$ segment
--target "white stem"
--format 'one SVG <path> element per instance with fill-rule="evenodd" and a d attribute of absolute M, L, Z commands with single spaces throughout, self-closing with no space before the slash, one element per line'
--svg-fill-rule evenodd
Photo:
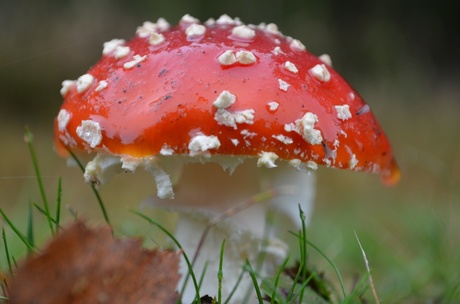
<path fill-rule="evenodd" d="M 258 263 L 259 256 L 263 255 L 263 262 L 258 270 L 260 275 L 264 276 L 273 275 L 277 268 L 285 258 L 288 250 L 287 245 L 278 239 L 272 238 L 266 241 L 249 230 L 241 227 L 237 221 L 244 220 L 244 216 L 240 219 L 238 214 L 231 218 L 219 223 L 210 229 L 199 251 L 193 268 L 196 277 L 200 278 L 206 264 L 206 272 L 204 276 L 200 295 L 216 296 L 218 291 L 218 276 L 221 244 L 225 238 L 226 242 L 223 258 L 223 276 L 222 293 L 223 299 L 227 298 L 235 285 L 243 268 L 246 258 L 255 267 Z M 176 233 L 176 237 L 189 259 L 193 258 L 198 245 L 199 237 L 207 227 L 208 223 L 217 214 L 203 214 L 188 212 L 180 212 Z M 236 292 L 233 296 L 231 303 L 241 303 L 249 290 L 253 290 L 251 278 L 245 273 Z M 195 290 L 192 280 L 188 280 L 188 284 L 182 296 L 183 303 L 191 303 L 195 297 Z M 189 271 L 184 259 L 182 259 L 180 265 L 181 280 L 178 285 L 178 291 L 182 288 L 185 278 Z M 250 208 L 258 209 L 260 216 L 251 220 L 255 221 L 264 220 L 264 205 L 259 205 Z"/>

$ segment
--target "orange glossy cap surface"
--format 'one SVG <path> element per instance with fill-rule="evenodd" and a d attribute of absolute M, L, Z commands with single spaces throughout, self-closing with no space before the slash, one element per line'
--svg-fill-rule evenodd
<path fill-rule="evenodd" d="M 105 45 L 103 58 L 78 80 L 64 82 L 62 92 L 64 102 L 55 123 L 55 139 L 58 152 L 65 154 L 64 145 L 73 150 L 104 151 L 123 156 L 142 157 L 169 154 L 193 155 L 191 143 L 198 135 L 214 139 L 214 145 L 202 148 L 210 155 L 259 156 L 265 152 L 272 152 L 281 159 L 299 161 L 304 164 L 309 161 L 332 167 L 379 173 L 385 182 L 391 184 L 399 179 L 399 171 L 388 140 L 372 112 L 359 95 L 328 63 L 309 53 L 299 41 L 282 35 L 273 25 L 254 27 L 241 25 L 238 20 L 208 23 L 204 26 L 192 20 L 183 20 L 177 27 L 144 24 L 130 41 L 113 40 Z"/>

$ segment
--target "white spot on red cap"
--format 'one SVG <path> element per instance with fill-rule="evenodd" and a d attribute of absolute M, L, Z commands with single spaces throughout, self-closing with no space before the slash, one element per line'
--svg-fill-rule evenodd
<path fill-rule="evenodd" d="M 186 35 L 187 35 L 187 39 L 191 40 L 195 39 L 200 38 L 204 35 L 206 31 L 206 27 L 203 25 L 193 23 L 187 27 L 185 31 Z"/>
<path fill-rule="evenodd" d="M 76 128 L 76 132 L 79 137 L 84 141 L 89 144 L 90 148 L 94 148 L 100 144 L 102 140 L 102 134 L 101 129 L 99 123 L 91 120 L 83 120 L 80 125 Z"/>
<path fill-rule="evenodd" d="M 329 65 L 327 66 L 332 66 L 332 62 L 331 57 L 327 54 L 322 54 L 324 55 L 320 55 L 319 58 L 323 63 Z"/>
<path fill-rule="evenodd" d="M 219 148 L 221 144 L 218 138 L 214 135 L 208 136 L 200 134 L 195 136 L 191 139 L 189 143 L 188 148 L 190 151 L 190 156 L 200 156 L 209 157 L 211 156 L 209 150 L 215 149 Z"/>
<path fill-rule="evenodd" d="M 287 91 L 288 89 L 291 85 L 285 81 L 281 79 L 278 79 L 279 89 L 283 91 Z"/>
<path fill-rule="evenodd" d="M 164 156 L 170 156 L 174 154 L 174 150 L 169 146 L 165 144 L 166 145 L 163 145 L 160 151 L 160 154 Z"/>
<path fill-rule="evenodd" d="M 288 61 L 286 61 L 283 66 L 286 70 L 295 74 L 299 73 L 298 72 L 298 70 L 296 66 L 292 62 Z"/>
<path fill-rule="evenodd" d="M 216 24 L 216 20 L 213 18 L 208 18 L 204 23 L 207 27 L 211 27 L 215 25 Z"/>
<path fill-rule="evenodd" d="M 151 34 L 149 38 L 149 44 L 154 45 L 154 46 L 160 44 L 165 41 L 165 39 L 164 35 L 160 33 L 155 33 L 155 32 Z"/>
<path fill-rule="evenodd" d="M 66 129 L 71 117 L 71 113 L 70 113 L 64 109 L 61 109 L 58 114 L 57 118 L 58 126 L 59 131 L 63 132 Z"/>
<path fill-rule="evenodd" d="M 218 109 L 225 109 L 229 107 L 233 104 L 234 104 L 236 100 L 236 96 L 228 91 L 224 90 L 224 92 L 223 90 L 214 102 L 213 101 L 213 106 L 217 108 Z"/>
<path fill-rule="evenodd" d="M 268 105 L 268 109 L 270 112 L 274 112 L 278 109 L 279 105 L 279 103 L 275 101 L 271 101 L 266 105 Z"/>
<path fill-rule="evenodd" d="M 227 50 L 218 57 L 218 60 L 220 64 L 225 66 L 234 64 L 237 60 L 235 55 L 232 50 Z"/>
<path fill-rule="evenodd" d="M 196 18 L 188 14 L 187 14 L 183 16 L 180 21 L 181 24 L 186 23 L 184 24 L 194 23 L 198 23 L 200 22 L 199 19 Z"/>
<path fill-rule="evenodd" d="M 109 41 L 104 43 L 103 45 L 103 49 L 102 53 L 103 55 L 107 55 L 113 52 L 118 46 L 122 46 L 125 42 L 125 40 L 121 39 L 113 39 Z"/>
<path fill-rule="evenodd" d="M 143 38 L 147 38 L 148 37 L 154 32 L 157 30 L 157 26 L 156 24 L 149 21 L 147 21 L 143 23 L 143 25 L 137 28 L 136 33 L 139 37 Z"/>
<path fill-rule="evenodd" d="M 101 91 L 107 88 L 108 86 L 108 82 L 106 80 L 103 80 L 99 81 L 98 85 L 95 90 L 97 92 Z"/>
<path fill-rule="evenodd" d="M 252 64 L 256 62 L 256 58 L 254 54 L 252 52 L 248 51 L 238 51 L 236 54 L 236 58 L 239 63 L 245 65 L 247 65 Z"/>
<path fill-rule="evenodd" d="M 161 31 L 165 31 L 169 29 L 170 27 L 170 25 L 167 20 L 161 17 L 157 20 L 156 25 L 157 30 Z"/>
<path fill-rule="evenodd" d="M 85 91 L 93 84 L 94 80 L 94 76 L 93 76 L 90 74 L 84 74 L 77 79 L 76 84 L 77 92 L 80 93 L 84 92 Z"/>
<path fill-rule="evenodd" d="M 147 55 L 141 56 L 138 54 L 137 54 L 133 56 L 133 60 L 132 60 L 128 62 L 124 63 L 123 67 L 125 68 L 123 69 L 131 69 L 135 66 L 142 62 L 143 61 L 147 58 Z"/>
<path fill-rule="evenodd" d="M 245 140 L 247 138 L 252 138 L 258 135 L 256 134 L 258 133 L 252 132 L 248 131 L 250 130 L 244 129 L 246 130 L 243 130 L 239 133 L 244 136 Z"/>
<path fill-rule="evenodd" d="M 350 159 L 349 162 L 349 167 L 350 169 L 354 169 L 358 163 L 358 161 L 355 154 L 352 154 Z"/>
<path fill-rule="evenodd" d="M 275 163 L 275 162 L 279 157 L 278 155 L 273 152 L 264 152 L 264 151 L 259 154 L 259 158 L 257 162 L 257 166 L 259 167 L 274 168 L 278 166 Z"/>
<path fill-rule="evenodd" d="M 126 46 L 117 46 L 115 49 L 113 54 L 116 59 L 120 59 L 127 56 L 130 52 L 130 47 Z"/>
<path fill-rule="evenodd" d="M 255 110 L 251 109 L 240 111 L 231 112 L 226 109 L 236 102 L 236 96 L 225 90 L 221 92 L 221 93 L 213 103 L 213 106 L 217 108 L 214 118 L 218 123 L 219 125 L 223 125 L 231 127 L 237 130 L 237 124 L 241 124 L 244 123 L 249 124 L 253 124 Z"/>
<path fill-rule="evenodd" d="M 246 110 L 239 111 L 233 112 L 231 113 L 236 124 L 243 124 L 241 123 L 249 124 L 253 124 L 254 122 L 254 118 L 255 110 L 253 109 L 248 109 Z"/>
<path fill-rule="evenodd" d="M 231 37 L 233 38 L 246 40 L 249 39 L 253 39 L 255 36 L 255 31 L 247 26 L 245 25 L 240 25 L 238 26 L 237 26 L 232 29 L 232 33 Z"/>
<path fill-rule="evenodd" d="M 64 97 L 75 84 L 77 82 L 74 80 L 65 80 L 62 82 L 62 86 L 60 90 L 60 94 Z"/>
<path fill-rule="evenodd" d="M 223 125 L 237 129 L 237 124 L 243 124 L 241 123 L 250 124 L 254 124 L 254 116 L 255 112 L 253 109 L 249 109 L 240 111 L 231 112 L 225 109 L 218 109 L 215 114 L 214 119 L 217 121 L 219 125 Z"/>
<path fill-rule="evenodd" d="M 301 51 L 305 51 L 306 49 L 305 45 L 303 43 L 296 39 L 293 39 L 290 44 L 291 49 L 294 50 Z"/>
<path fill-rule="evenodd" d="M 281 46 L 277 46 L 271 51 L 276 57 L 276 55 L 285 54 L 280 47 Z"/>
<path fill-rule="evenodd" d="M 277 35 L 281 35 L 281 32 L 279 30 L 277 25 L 273 23 L 268 23 L 270 24 L 267 24 L 264 28 L 265 31 L 271 34 Z"/>
<path fill-rule="evenodd" d="M 318 122 L 318 118 L 315 114 L 311 112 L 307 112 L 302 118 L 295 121 L 295 123 L 287 124 L 285 126 L 285 131 L 289 132 L 294 131 L 303 137 L 306 141 L 312 145 L 322 144 L 321 143 L 323 140 L 320 130 L 314 129 L 314 125 Z"/>
<path fill-rule="evenodd" d="M 232 143 L 235 147 L 239 145 L 239 140 L 237 139 L 230 139 Z"/>
<path fill-rule="evenodd" d="M 309 71 L 314 78 L 321 82 L 327 82 L 329 81 L 331 76 L 327 68 L 324 64 L 318 64 L 309 70 Z"/>
<path fill-rule="evenodd" d="M 278 135 L 272 135 L 272 137 L 285 144 L 288 145 L 293 143 L 293 139 L 284 135 L 280 134 Z"/>
<path fill-rule="evenodd" d="M 351 111 L 350 113 L 349 105 L 345 104 L 343 105 L 336 105 L 335 108 L 337 112 L 337 118 L 341 120 L 346 120 L 351 118 L 352 116 Z"/>
<path fill-rule="evenodd" d="M 216 24 L 223 25 L 232 25 L 236 24 L 238 25 L 242 23 L 237 19 L 238 18 L 234 19 L 225 14 L 222 14 L 215 22 Z"/>
<path fill-rule="evenodd" d="M 139 37 L 144 38 L 150 37 L 151 34 L 155 32 L 168 30 L 170 28 L 170 24 L 163 18 L 159 18 L 156 23 L 153 23 L 149 21 L 144 22 L 143 25 L 137 28 L 136 33 Z"/>

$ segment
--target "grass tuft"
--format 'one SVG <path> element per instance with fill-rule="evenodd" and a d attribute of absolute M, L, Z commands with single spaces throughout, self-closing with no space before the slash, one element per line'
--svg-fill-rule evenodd
<path fill-rule="evenodd" d="M 44 209 L 46 214 L 49 215 L 50 214 L 48 202 L 45 191 L 38 164 L 38 162 L 35 150 L 33 143 L 33 136 L 27 126 L 24 133 L 24 139 L 28 146 L 34 169 L 39 188 L 42 200 L 43 205 L 43 209 Z M 48 223 L 50 230 L 53 235 L 55 234 L 53 223 L 49 216 L 47 216 Z"/>

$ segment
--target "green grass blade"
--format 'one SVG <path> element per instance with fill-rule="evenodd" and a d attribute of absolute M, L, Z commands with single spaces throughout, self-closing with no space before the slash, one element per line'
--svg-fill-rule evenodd
<path fill-rule="evenodd" d="M 301 256 L 301 264 L 303 265 L 302 270 L 302 282 L 306 283 L 305 282 L 307 278 L 307 243 L 306 230 L 305 215 L 300 205 L 300 203 L 298 207 L 299 209 L 299 214 L 302 225 L 301 235 L 299 239 L 300 240 Z M 302 303 L 304 295 L 304 292 L 305 288 L 301 288 L 299 298 L 299 303 Z"/>
<path fill-rule="evenodd" d="M 357 299 L 360 299 L 365 292 L 366 292 L 369 287 L 369 284 L 365 282 L 368 280 L 368 274 L 366 273 L 357 283 L 354 287 L 350 294 L 348 294 L 346 298 L 341 302 L 344 304 L 353 304 L 357 302 Z M 381 302 L 377 302 L 376 304 L 377 304 Z"/>
<path fill-rule="evenodd" d="M 290 257 L 288 256 L 283 262 L 280 266 L 274 279 L 274 280 L 273 284 L 268 278 L 264 278 L 262 281 L 261 286 L 262 292 L 263 290 L 266 295 L 270 295 L 270 304 L 281 303 L 285 303 L 284 297 L 278 292 L 278 288 L 280 280 L 282 274 L 285 269 Z"/>
<path fill-rule="evenodd" d="M 14 232 L 26 246 L 29 250 L 33 251 L 35 250 L 33 245 L 29 243 L 29 242 L 26 237 L 26 236 L 23 235 L 12 222 L 6 215 L 3 210 L 3 209 L 0 208 L 0 213 L 4 219 L 10 227 Z"/>
<path fill-rule="evenodd" d="M 302 270 L 305 266 L 301 263 L 300 263 L 295 277 L 293 281 L 293 283 L 286 298 L 289 300 L 293 298 L 295 290 L 296 285 L 299 283 L 302 272 Z"/>
<path fill-rule="evenodd" d="M 110 220 L 104 204 L 96 187 L 92 184 L 91 183 L 91 187 L 95 195 L 100 208 L 103 214 L 103 216 L 106 222 L 110 227 L 111 225 Z M 75 161 L 83 173 L 85 172 L 85 168 L 84 167 L 80 161 L 72 151 L 66 147 L 67 150 L 72 157 Z"/>
<path fill-rule="evenodd" d="M 61 177 L 59 177 L 58 182 L 57 199 L 56 203 L 57 203 L 56 209 L 55 220 L 55 231 L 57 232 L 59 231 L 60 223 L 61 208 L 62 200 L 61 202 L 62 196 L 62 181 Z"/>
<path fill-rule="evenodd" d="M 30 244 L 34 247 L 35 247 L 33 223 L 33 213 L 32 204 L 29 204 L 29 208 L 27 224 L 27 239 Z M 31 253 L 29 249 L 28 255 L 29 254 Z"/>
<path fill-rule="evenodd" d="M 285 300 L 283 296 L 274 288 L 274 284 L 267 279 L 263 279 L 261 283 L 261 289 L 266 295 L 270 295 L 270 304 L 274 304 L 285 303 Z"/>
<path fill-rule="evenodd" d="M 242 270 L 239 275 L 237 281 L 235 285 L 229 294 L 224 304 L 228 304 L 236 291 L 237 290 L 239 286 L 243 276 L 245 272 L 246 271 Z"/>
<path fill-rule="evenodd" d="M 331 266 L 334 270 L 338 278 L 342 291 L 344 298 L 347 298 L 347 294 L 346 292 L 344 283 L 342 277 L 338 268 L 321 250 L 315 245 L 309 241 L 307 240 L 306 239 L 307 244 L 316 250 Z"/>
<path fill-rule="evenodd" d="M 273 292 L 271 298 L 271 304 L 272 304 L 276 303 L 274 301 L 277 293 L 277 289 L 279 284 L 279 282 L 281 275 L 285 268 L 290 258 L 289 255 L 284 261 L 280 267 L 275 278 L 275 280 L 273 288 Z"/>
<path fill-rule="evenodd" d="M 222 243 L 221 248 L 219 262 L 219 267 L 217 276 L 218 278 L 218 302 L 219 304 L 222 303 L 222 288 L 223 272 L 222 267 L 223 269 L 223 257 L 224 253 L 225 243 L 226 240 L 224 239 Z"/>
<path fill-rule="evenodd" d="M 303 298 L 301 301 L 300 299 L 301 294 L 303 297 L 303 291 L 304 293 L 305 289 L 310 282 L 314 277 L 316 275 L 315 273 L 311 273 L 310 276 L 307 277 L 299 287 L 298 286 L 299 292 L 296 294 L 298 295 L 294 294 L 288 303 L 303 303 Z M 299 297 L 299 299 L 300 300 L 296 301 L 298 297 Z"/>
<path fill-rule="evenodd" d="M 263 299 L 257 280 L 256 275 L 248 259 L 245 263 L 245 268 L 248 272 L 252 280 L 254 286 L 255 292 L 256 292 L 259 304 L 263 304 Z"/>
<path fill-rule="evenodd" d="M 46 217 L 49 216 L 45 213 L 47 212 L 40 206 L 36 203 L 32 203 L 33 206 L 42 214 Z M 55 220 L 52 218 L 49 219 L 54 223 L 55 223 Z"/>
<path fill-rule="evenodd" d="M 164 232 L 175 244 L 182 252 L 182 254 L 187 265 L 189 269 L 189 273 L 192 278 L 196 293 L 196 302 L 197 304 L 201 304 L 201 299 L 199 293 L 199 286 L 195 275 L 193 269 L 192 265 L 187 255 L 183 249 L 181 245 L 173 235 L 165 228 L 160 224 L 154 220 L 147 216 L 142 213 L 135 210 L 130 210 L 132 213 L 144 219 Z"/>
<path fill-rule="evenodd" d="M 50 230 L 53 235 L 55 233 L 52 221 L 50 221 L 50 215 L 48 203 L 46 196 L 42 179 L 38 164 L 38 160 L 37 159 L 36 154 L 33 143 L 33 136 L 29 129 L 26 127 L 24 135 L 24 139 L 28 146 L 33 165 L 37 180 L 42 200 L 43 204 L 43 207 L 46 212 L 48 221 L 48 223 Z"/>
<path fill-rule="evenodd" d="M 208 265 L 208 262 L 205 262 L 205 264 L 203 268 L 203 271 L 201 273 L 198 286 L 199 286 L 199 289 L 201 289 L 207 269 Z"/>
<path fill-rule="evenodd" d="M 2 235 L 5 252 L 8 268 L 8 270 L 11 277 L 13 274 L 11 262 L 11 260 L 10 256 L 7 242 L 5 232 L 5 231 L 2 227 Z"/>

